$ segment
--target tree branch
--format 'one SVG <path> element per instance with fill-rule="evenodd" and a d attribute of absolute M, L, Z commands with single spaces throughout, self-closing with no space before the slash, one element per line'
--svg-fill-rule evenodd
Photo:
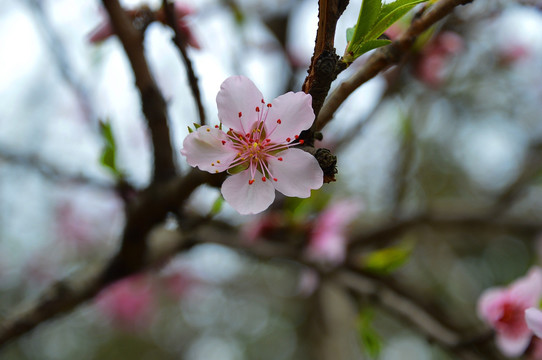
<path fill-rule="evenodd" d="M 166 102 L 158 88 L 150 71 L 144 54 L 143 41 L 143 32 L 139 31 L 132 24 L 129 18 L 117 0 L 102 0 L 111 20 L 114 29 L 123 46 L 132 67 L 135 78 L 135 83 L 139 91 L 142 103 L 142 110 L 146 118 L 151 133 L 154 155 L 154 168 L 153 177 L 154 181 L 162 181 L 174 175 L 175 173 L 175 167 L 168 125 L 168 119 Z"/>
<path fill-rule="evenodd" d="M 413 21 L 409 28 L 395 41 L 391 44 L 385 47 L 378 49 L 353 76 L 339 85 L 330 95 L 326 101 L 317 117 L 314 127 L 316 131 L 320 131 L 332 118 L 335 112 L 351 93 L 352 93 L 360 86 L 390 66 L 397 63 L 409 52 L 417 37 L 431 26 L 452 12 L 458 6 L 472 2 L 474 0 L 440 0 L 432 6 L 422 15 Z"/>
<path fill-rule="evenodd" d="M 204 109 L 201 98 L 200 90 L 198 84 L 198 79 L 193 69 L 192 63 L 186 50 L 187 44 L 186 36 L 179 30 L 173 8 L 174 4 L 170 3 L 166 0 L 162 0 L 162 6 L 165 12 L 166 17 L 166 21 L 169 27 L 173 29 L 175 35 L 172 40 L 178 49 L 180 53 L 184 63 L 190 87 L 198 112 L 201 126 L 206 124 L 206 118 Z"/>

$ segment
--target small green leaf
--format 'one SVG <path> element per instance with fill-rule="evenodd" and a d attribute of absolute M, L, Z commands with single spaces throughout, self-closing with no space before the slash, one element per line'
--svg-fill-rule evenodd
<path fill-rule="evenodd" d="M 348 28 L 346 32 L 346 37 L 347 43 L 351 42 L 352 39 L 355 32 L 355 25 L 354 27 Z"/>
<path fill-rule="evenodd" d="M 413 246 L 409 244 L 405 244 L 397 246 L 389 247 L 384 249 L 378 250 L 368 255 L 365 260 L 363 266 L 367 270 L 379 274 L 389 274 L 406 263 L 411 254 Z"/>
<path fill-rule="evenodd" d="M 196 123 L 193 123 L 194 126 L 196 130 L 201 127 L 201 125 Z"/>
<path fill-rule="evenodd" d="M 224 197 L 223 199 L 222 195 L 219 195 L 213 204 L 211 208 L 210 214 L 212 215 L 216 215 L 221 211 L 224 201 Z"/>
<path fill-rule="evenodd" d="M 374 25 L 371 29 L 367 36 L 368 39 L 377 38 L 388 29 L 391 25 L 397 21 L 402 17 L 415 6 L 420 3 L 427 1 L 425 0 L 398 0 L 394 2 L 384 5 L 380 14 Z"/>
<path fill-rule="evenodd" d="M 122 173 L 118 170 L 116 162 L 116 144 L 111 125 L 109 121 L 106 122 L 100 121 L 100 133 L 104 142 L 104 146 L 100 158 L 100 164 L 108 169 L 112 172 L 115 177 L 120 178 L 122 177 Z"/>
<path fill-rule="evenodd" d="M 381 0 L 363 0 L 355 30 L 354 34 L 352 38 L 352 42 L 356 43 L 364 40 L 368 40 L 366 36 L 371 29 L 376 20 L 377 20 L 382 7 Z"/>
<path fill-rule="evenodd" d="M 188 130 L 189 133 L 191 133 L 195 131 L 189 126 L 187 126 Z"/>
<path fill-rule="evenodd" d="M 376 39 L 374 40 L 370 40 L 354 46 L 352 47 L 351 58 L 347 56 L 346 58 L 344 59 L 348 61 L 351 60 L 350 62 L 354 60 L 365 53 L 376 48 L 377 48 L 390 44 L 391 42 L 390 40 L 382 39 Z"/>
<path fill-rule="evenodd" d="M 358 319 L 358 333 L 364 350 L 370 358 L 377 358 L 381 352 L 382 346 L 382 342 L 381 338 L 372 325 L 373 315 L 374 315 L 372 309 L 368 308 L 364 308 L 360 313 Z"/>

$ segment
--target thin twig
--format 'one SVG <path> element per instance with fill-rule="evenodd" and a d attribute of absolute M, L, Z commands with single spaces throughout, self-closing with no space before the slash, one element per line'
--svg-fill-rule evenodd
<path fill-rule="evenodd" d="M 167 24 L 173 29 L 175 35 L 172 40 L 178 49 L 180 53 L 184 63 L 190 87 L 198 112 L 201 126 L 206 124 L 206 117 L 202 101 L 197 77 L 195 74 L 191 60 L 186 50 L 187 44 L 186 35 L 179 30 L 175 16 L 174 10 L 173 8 L 174 4 L 170 3 L 166 0 L 163 0 L 162 2 L 166 17 Z"/>
<path fill-rule="evenodd" d="M 472 2 L 474 0 L 440 0 L 421 16 L 413 21 L 410 26 L 398 39 L 388 46 L 378 49 L 352 77 L 342 83 L 330 94 L 317 117 L 314 127 L 316 131 L 320 131 L 332 118 L 334 114 L 339 107 L 347 98 L 352 93 L 360 86 L 390 66 L 397 63 L 409 52 L 417 37 L 431 26 L 452 12 L 458 6 Z"/>
<path fill-rule="evenodd" d="M 132 68 L 135 78 L 135 83 L 139 91 L 142 102 L 142 110 L 146 118 L 151 133 L 154 155 L 154 166 L 153 181 L 162 181 L 169 178 L 175 174 L 175 167 L 173 153 L 168 125 L 168 119 L 166 102 L 158 88 L 148 66 L 144 53 L 143 42 L 143 33 L 134 27 L 126 13 L 117 0 L 102 0 L 103 4 L 107 11 L 116 34 L 120 40 L 123 46 Z"/>

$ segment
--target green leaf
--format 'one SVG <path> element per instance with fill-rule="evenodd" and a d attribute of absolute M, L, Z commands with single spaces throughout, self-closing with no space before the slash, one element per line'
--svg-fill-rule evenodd
<path fill-rule="evenodd" d="M 219 195 L 213 204 L 211 208 L 210 214 L 212 215 L 216 215 L 221 211 L 224 201 L 224 199 L 222 195 Z"/>
<path fill-rule="evenodd" d="M 354 33 L 352 36 L 352 43 L 357 43 L 366 40 L 366 35 L 370 30 L 377 19 L 382 7 L 381 0 L 363 0 Z"/>
<path fill-rule="evenodd" d="M 413 246 L 410 244 L 404 244 L 402 245 L 390 247 L 373 252 L 366 257 L 363 266 L 364 269 L 377 274 L 389 274 L 406 263 L 412 252 Z"/>
<path fill-rule="evenodd" d="M 351 42 L 352 39 L 356 28 L 354 27 L 350 27 L 352 28 L 348 28 L 346 32 L 346 37 L 347 43 Z"/>
<path fill-rule="evenodd" d="M 394 23 L 402 17 L 415 6 L 420 3 L 427 1 L 425 0 L 398 0 L 394 2 L 387 4 L 383 6 L 378 18 L 368 34 L 367 35 L 367 39 L 371 39 L 379 37 L 383 33 Z"/>
<path fill-rule="evenodd" d="M 194 126 L 196 130 L 201 127 L 201 125 L 196 123 L 193 123 Z"/>
<path fill-rule="evenodd" d="M 381 351 L 382 347 L 382 342 L 381 338 L 372 325 L 373 315 L 374 315 L 372 309 L 368 308 L 364 308 L 360 313 L 358 319 L 358 333 L 360 337 L 361 343 L 365 351 L 370 358 L 377 358 Z"/>
<path fill-rule="evenodd" d="M 191 127 L 187 126 L 188 130 L 189 133 L 195 132 L 194 131 Z"/>
<path fill-rule="evenodd" d="M 372 40 L 366 41 L 358 45 L 353 46 L 352 48 L 351 57 L 352 57 L 351 61 L 355 60 L 358 57 L 371 50 L 390 44 L 391 42 L 390 40 L 382 39 L 374 39 L 376 40 Z M 345 57 L 345 60 L 350 60 L 350 57 Z"/>
<path fill-rule="evenodd" d="M 104 142 L 104 146 L 100 158 L 100 164 L 108 169 L 112 172 L 115 177 L 120 178 L 122 177 L 122 173 L 118 170 L 116 162 L 116 144 L 111 125 L 109 121 L 105 122 L 100 121 L 100 133 Z"/>

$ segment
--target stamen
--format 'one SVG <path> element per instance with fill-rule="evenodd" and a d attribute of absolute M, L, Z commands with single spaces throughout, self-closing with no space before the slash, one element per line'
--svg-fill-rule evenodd
<path fill-rule="evenodd" d="M 296 135 L 293 137 L 297 140 L 299 137 L 300 136 Z"/>
<path fill-rule="evenodd" d="M 302 144 L 300 145 L 304 144 L 304 140 L 299 140 L 299 144 Z"/>
<path fill-rule="evenodd" d="M 283 161 L 283 158 L 281 157 L 278 158 L 279 161 Z"/>
<path fill-rule="evenodd" d="M 266 105 L 268 106 L 266 107 L 271 108 L 272 106 L 272 104 L 270 103 Z"/>
<path fill-rule="evenodd" d="M 265 103 L 264 99 L 261 99 L 261 103 L 264 104 L 265 104 Z"/>
<path fill-rule="evenodd" d="M 260 112 L 260 108 L 258 107 L 256 107 L 255 110 L 256 112 Z"/>
<path fill-rule="evenodd" d="M 270 142 L 272 140 L 270 139 L 266 139 L 266 142 Z"/>
<path fill-rule="evenodd" d="M 248 184 L 249 182 L 249 185 L 252 185 L 253 184 L 255 180 L 254 179 L 250 179 L 252 180 L 249 180 Z"/>
<path fill-rule="evenodd" d="M 215 164 L 213 163 L 211 163 L 211 166 L 215 166 Z"/>
<path fill-rule="evenodd" d="M 286 137 L 286 142 L 290 142 L 291 140 L 291 139 L 289 136 L 287 139 Z"/>
<path fill-rule="evenodd" d="M 207 128 L 206 131 L 209 132 L 211 131 L 210 128 Z"/>
<path fill-rule="evenodd" d="M 226 141 L 222 140 L 222 144 L 225 145 L 226 143 Z"/>
<path fill-rule="evenodd" d="M 238 115 L 240 119 L 242 116 L 242 112 L 239 112 Z M 231 131 L 231 128 L 230 129 Z"/>
<path fill-rule="evenodd" d="M 266 182 L 266 177 L 262 177 L 262 182 Z"/>
<path fill-rule="evenodd" d="M 278 118 L 277 123 L 280 124 L 282 123 L 280 118 L 279 120 Z"/>
<path fill-rule="evenodd" d="M 214 125 L 216 126 L 214 127 L 218 129 L 220 127 L 218 125 Z"/>
<path fill-rule="evenodd" d="M 221 163 L 220 160 L 215 161 L 219 164 Z"/>
<path fill-rule="evenodd" d="M 215 173 L 219 173 L 219 171 L 217 170 L 215 170 Z"/>
<path fill-rule="evenodd" d="M 277 178 L 273 178 L 273 179 L 276 183 L 278 180 Z"/>

